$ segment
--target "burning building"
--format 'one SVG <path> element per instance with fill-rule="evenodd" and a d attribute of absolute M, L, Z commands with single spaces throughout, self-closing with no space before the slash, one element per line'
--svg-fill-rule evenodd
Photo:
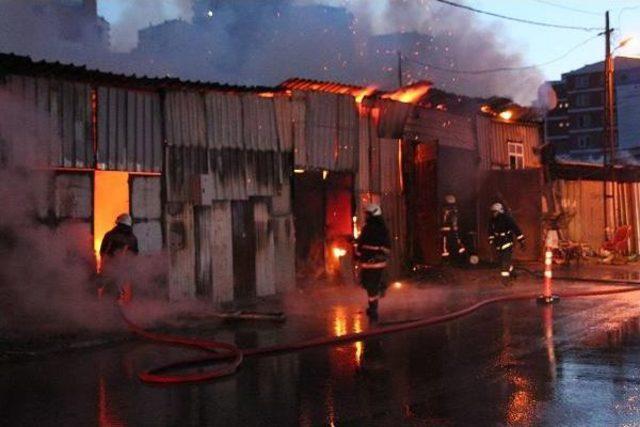
<path fill-rule="evenodd" d="M 350 238 L 362 224 L 361 208 L 368 200 L 381 203 L 393 236 L 395 274 L 403 268 L 406 236 L 404 186 L 402 170 L 404 123 L 414 109 L 407 91 L 389 95 L 373 93 L 373 89 L 292 80 L 276 88 L 256 87 L 252 88 L 110 74 L 57 63 L 36 62 L 16 55 L 0 55 L 2 103 L 14 103 L 38 118 L 36 132 L 44 136 L 30 143 L 37 155 L 29 158 L 29 168 L 42 177 L 41 191 L 30 212 L 36 221 L 60 231 L 61 238 L 83 241 L 85 254 L 97 249 L 104 232 L 111 227 L 117 213 L 130 212 L 143 256 L 167 256 L 166 295 L 173 300 L 195 298 L 220 303 L 277 293 L 295 287 L 296 260 L 314 258 L 322 271 L 332 270 L 335 261 L 348 253 Z M 24 143 L 0 124 L 1 158 L 9 168 Z M 418 86 L 407 89 L 424 93 Z"/>

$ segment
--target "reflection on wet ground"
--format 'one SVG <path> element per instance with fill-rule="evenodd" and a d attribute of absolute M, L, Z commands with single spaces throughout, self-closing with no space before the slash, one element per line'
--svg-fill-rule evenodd
<path fill-rule="evenodd" d="M 53 356 L 43 361 L 2 365 L 0 404 L 3 420 L 9 425 L 189 426 L 204 425 L 523 425 L 632 425 L 640 422 L 640 363 L 637 357 L 640 346 L 640 323 L 637 302 L 624 296 L 560 301 L 558 305 L 541 307 L 530 301 L 491 306 L 461 320 L 423 329 L 332 347 L 256 359 L 248 359 L 237 376 L 210 383 L 169 387 L 150 387 L 141 384 L 134 375 L 141 368 L 193 354 L 138 342 L 84 353 Z M 368 329 L 367 317 L 348 304 L 331 306 L 326 324 L 317 327 L 337 336 Z M 250 346 L 262 346 L 278 341 L 278 327 L 264 327 L 236 332 L 228 331 L 226 338 Z"/>

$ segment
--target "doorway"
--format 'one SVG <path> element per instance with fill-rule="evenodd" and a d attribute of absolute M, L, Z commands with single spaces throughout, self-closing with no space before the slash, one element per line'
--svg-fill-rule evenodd
<path fill-rule="evenodd" d="M 101 171 L 95 171 L 94 180 L 93 224 L 94 248 L 98 272 L 101 265 L 100 254 L 100 246 L 105 233 L 114 227 L 117 216 L 121 214 L 130 212 L 129 181 L 129 174 L 125 172 Z"/>

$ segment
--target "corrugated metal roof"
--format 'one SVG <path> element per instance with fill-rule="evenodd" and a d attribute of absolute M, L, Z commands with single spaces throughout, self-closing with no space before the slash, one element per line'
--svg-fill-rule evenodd
<path fill-rule="evenodd" d="M 37 76 L 54 76 L 72 79 L 79 82 L 100 84 L 109 86 L 135 88 L 146 90 L 189 88 L 199 90 L 210 90 L 240 92 L 270 92 L 277 91 L 277 88 L 264 86 L 245 86 L 231 85 L 213 82 L 191 81 L 170 77 L 153 77 L 121 74 L 97 70 L 78 65 L 58 62 L 36 61 L 27 56 L 23 56 L 9 53 L 0 53 L 0 74 L 11 74 Z"/>
<path fill-rule="evenodd" d="M 362 86 L 349 85 L 341 83 L 335 82 L 320 81 L 316 80 L 299 78 L 292 78 L 280 84 L 279 88 L 285 90 L 300 90 L 326 92 L 335 94 L 352 95 L 366 89 Z"/>

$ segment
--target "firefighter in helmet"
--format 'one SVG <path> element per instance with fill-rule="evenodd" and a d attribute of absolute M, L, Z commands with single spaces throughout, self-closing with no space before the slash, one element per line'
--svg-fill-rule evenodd
<path fill-rule="evenodd" d="M 457 261 L 460 261 L 461 257 L 465 254 L 466 249 L 462 243 L 459 235 L 458 212 L 456 199 L 454 195 L 449 194 L 445 196 L 445 201 L 442 214 L 441 230 L 442 234 L 442 256 L 445 261 L 453 258 Z"/>
<path fill-rule="evenodd" d="M 366 221 L 361 233 L 356 241 L 355 252 L 355 256 L 359 263 L 361 284 L 367 292 L 369 305 L 368 304 L 367 314 L 372 320 L 376 320 L 378 315 L 378 302 L 385 290 L 384 274 L 390 253 L 390 240 L 389 233 L 382 216 L 382 211 L 379 205 L 375 204 L 370 204 L 365 208 L 366 217 Z"/>
<path fill-rule="evenodd" d="M 514 219 L 506 212 L 503 203 L 496 202 L 491 207 L 491 218 L 489 228 L 489 241 L 496 249 L 501 270 L 501 276 L 503 280 L 503 284 L 506 286 L 510 285 L 515 277 L 514 267 L 512 263 L 513 247 L 516 241 L 524 248 L 524 236 Z"/>
<path fill-rule="evenodd" d="M 117 216 L 115 227 L 106 233 L 102 241 L 100 248 L 100 254 L 102 262 L 101 270 L 107 281 L 116 283 L 120 296 L 121 301 L 128 302 L 131 297 L 131 285 L 130 281 L 127 277 L 127 272 L 121 270 L 129 268 L 124 262 L 128 255 L 135 255 L 139 254 L 138 241 L 132 229 L 132 218 L 128 213 L 124 213 Z M 99 292 L 100 295 L 104 291 L 104 287 Z"/>

